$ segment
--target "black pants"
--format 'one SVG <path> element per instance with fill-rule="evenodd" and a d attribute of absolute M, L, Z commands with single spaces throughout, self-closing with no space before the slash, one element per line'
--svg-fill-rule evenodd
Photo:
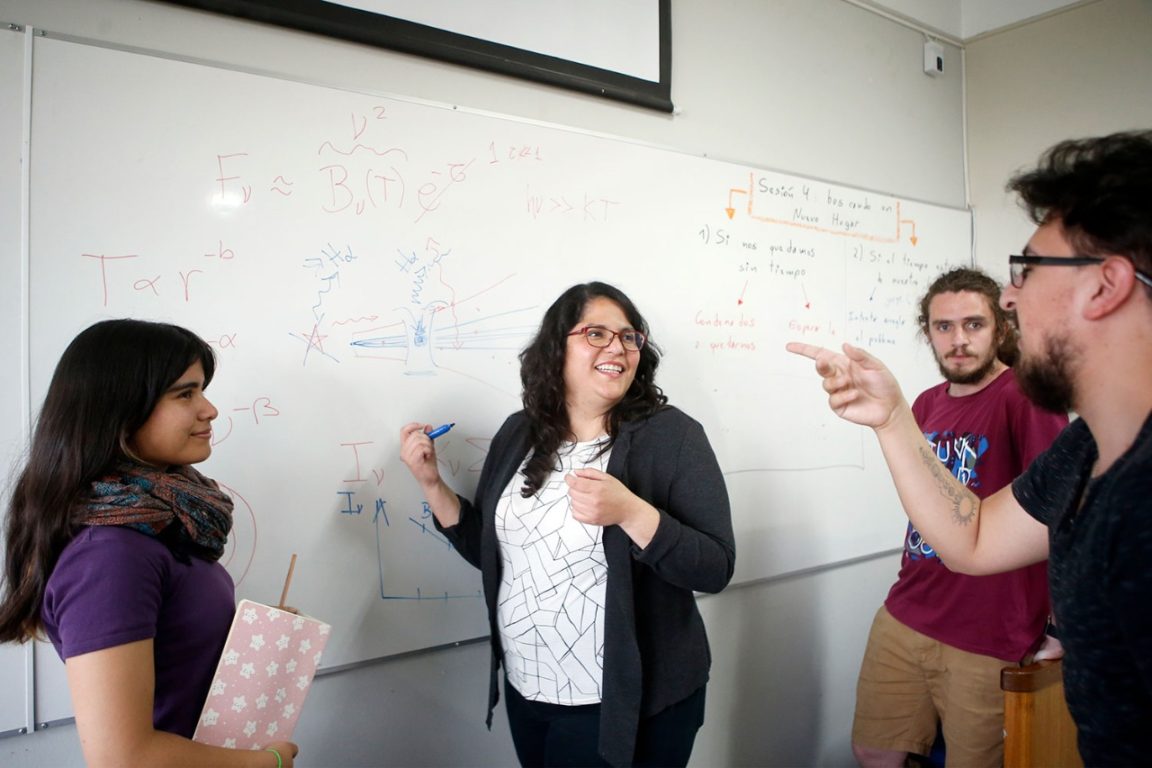
<path fill-rule="evenodd" d="M 506 679 L 504 689 L 507 715 L 518 758 L 523 768 L 584 768 L 609 766 L 598 753 L 600 705 L 565 706 L 525 700 Z M 697 732 L 704 720 L 705 685 L 686 698 L 649 717 L 640 719 L 633 765 L 637 768 L 683 768 L 688 762 Z"/>

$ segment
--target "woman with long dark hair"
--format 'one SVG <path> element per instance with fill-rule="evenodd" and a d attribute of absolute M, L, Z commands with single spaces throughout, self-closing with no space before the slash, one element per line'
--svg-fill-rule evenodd
<path fill-rule="evenodd" d="M 410 423 L 401 429 L 401 457 L 421 486 L 439 527 L 466 559 L 481 570 L 492 633 L 493 660 L 488 719 L 497 700 L 497 667 L 504 666 L 506 707 L 519 761 L 525 766 L 591 765 L 685 766 L 703 718 L 710 659 L 705 629 L 692 593 L 723 590 L 734 572 L 734 543 L 727 492 L 718 463 L 700 424 L 669 405 L 655 379 L 660 352 L 648 339 L 648 326 L 629 298 L 613 286 L 595 282 L 570 287 L 548 308 L 536 337 L 520 355 L 524 409 L 508 418 L 492 441 L 473 502 L 456 495 L 439 475 L 430 424 Z"/>
<path fill-rule="evenodd" d="M 20 642 L 46 635 L 63 658 L 85 761 L 91 766 L 134 765 L 291 766 L 297 746 L 281 740 L 261 750 L 229 750 L 190 741 L 233 618 L 235 603 L 233 579 L 219 562 L 232 522 L 232 501 L 215 483 L 191 467 L 211 455 L 211 423 L 218 413 L 203 393 L 216 371 L 213 350 L 194 333 L 174 325 L 126 319 L 99 322 L 77 335 L 57 365 L 36 424 L 27 460 L 13 489 L 6 516 L 4 590 L 0 610 L 0 642 Z"/>

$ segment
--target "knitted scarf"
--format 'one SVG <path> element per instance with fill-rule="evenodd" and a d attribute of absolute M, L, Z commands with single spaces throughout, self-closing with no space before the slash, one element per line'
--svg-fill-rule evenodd
<path fill-rule="evenodd" d="M 89 498 L 81 503 L 85 509 L 80 524 L 94 526 L 122 526 L 129 527 L 162 540 L 177 553 L 190 553 L 213 562 L 221 557 L 232 522 L 233 501 L 213 481 L 189 466 L 178 466 L 166 471 L 134 463 L 125 462 L 118 465 L 107 475 L 94 481 Z"/>

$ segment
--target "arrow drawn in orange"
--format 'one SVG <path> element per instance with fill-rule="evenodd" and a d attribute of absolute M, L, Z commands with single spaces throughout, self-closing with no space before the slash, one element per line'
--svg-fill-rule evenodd
<path fill-rule="evenodd" d="M 732 220 L 736 210 L 734 205 L 733 198 L 733 194 L 742 194 L 748 196 L 748 212 L 751 216 L 751 196 L 750 192 L 753 182 L 752 174 L 750 172 L 749 177 L 749 184 L 748 188 L 730 188 L 729 192 L 728 207 L 724 208 L 729 219 Z"/>
<path fill-rule="evenodd" d="M 912 219 L 898 219 L 897 238 L 899 242 L 901 229 L 900 225 L 905 224 L 909 224 L 911 228 L 911 234 L 909 238 L 910 241 L 913 246 L 917 246 L 918 239 L 916 235 L 916 222 Z M 897 201 L 897 215 L 899 218 L 900 210 L 900 203 Z"/>

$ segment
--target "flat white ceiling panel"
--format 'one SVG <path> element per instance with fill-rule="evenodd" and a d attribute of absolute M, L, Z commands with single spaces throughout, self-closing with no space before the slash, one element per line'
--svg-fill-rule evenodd
<path fill-rule="evenodd" d="M 965 40 L 987 32 L 1006 27 L 1067 7 L 1080 4 L 1090 0 L 860 0 L 861 4 L 874 6 L 883 9 L 960 40 Z"/>

